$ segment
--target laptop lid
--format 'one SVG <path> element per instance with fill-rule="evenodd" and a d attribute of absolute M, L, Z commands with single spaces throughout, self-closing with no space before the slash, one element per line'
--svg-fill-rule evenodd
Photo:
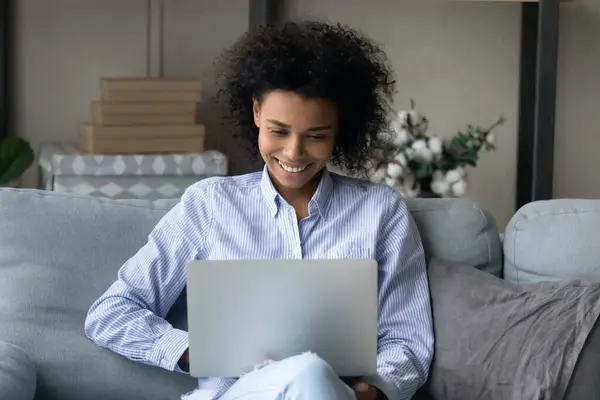
<path fill-rule="evenodd" d="M 236 377 L 252 370 L 254 366 L 268 360 L 279 360 L 308 351 L 315 353 L 329 363 L 337 374 L 343 377 L 372 375 L 376 372 L 378 295 L 377 264 L 374 259 L 351 260 L 203 260 L 190 262 L 187 272 L 187 286 L 190 374 L 196 377 Z"/>

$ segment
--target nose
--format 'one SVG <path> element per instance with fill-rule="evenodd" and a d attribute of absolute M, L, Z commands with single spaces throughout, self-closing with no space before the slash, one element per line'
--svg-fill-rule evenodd
<path fill-rule="evenodd" d="M 290 135 L 290 136 L 285 145 L 284 154 L 288 160 L 297 160 L 303 158 L 305 154 L 304 143 L 302 139 L 299 135 Z"/>

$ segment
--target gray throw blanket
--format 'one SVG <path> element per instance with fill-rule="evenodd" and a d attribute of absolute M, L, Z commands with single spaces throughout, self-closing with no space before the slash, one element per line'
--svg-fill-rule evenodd
<path fill-rule="evenodd" d="M 426 389 L 437 400 L 513 400 L 562 399 L 571 378 L 575 364 L 587 338 L 600 313 L 600 285 L 579 283 L 520 285 L 510 283 L 468 266 L 454 265 L 433 258 L 428 264 L 433 306 L 436 340 L 434 361 Z"/>

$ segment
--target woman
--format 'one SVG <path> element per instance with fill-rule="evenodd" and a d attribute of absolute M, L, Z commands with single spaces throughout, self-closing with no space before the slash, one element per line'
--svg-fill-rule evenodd
<path fill-rule="evenodd" d="M 379 265 L 378 376 L 360 378 L 347 384 L 334 375 L 330 367 L 316 355 L 304 354 L 268 364 L 237 379 L 199 379 L 199 388 L 184 399 L 409 399 L 426 380 L 433 352 L 433 332 L 424 252 L 415 224 L 401 198 L 390 188 L 334 174 L 326 169 L 328 163 L 358 174 L 372 155 L 372 140 L 387 127 L 386 110 L 395 88 L 384 53 L 366 38 L 345 27 L 312 22 L 281 24 L 244 37 L 223 56 L 223 90 L 235 127 L 265 162 L 264 171 L 238 176 L 205 179 L 190 187 L 179 202 L 156 226 L 145 245 L 120 268 L 117 281 L 91 307 L 85 324 L 86 335 L 97 343 L 135 361 L 182 372 L 187 368 L 188 333 L 171 326 L 164 318 L 185 287 L 185 268 L 190 259 L 291 258 L 375 258 Z"/>

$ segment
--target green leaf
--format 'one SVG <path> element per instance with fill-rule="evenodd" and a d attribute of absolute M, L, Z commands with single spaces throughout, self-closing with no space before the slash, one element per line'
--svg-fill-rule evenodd
<path fill-rule="evenodd" d="M 34 162 L 34 152 L 29 143 L 25 140 L 16 136 L 9 136 L 0 140 L 0 185 L 6 184 L 20 177 Z"/>
<path fill-rule="evenodd" d="M 459 166 L 457 162 L 449 155 L 447 153 L 437 162 L 437 167 L 440 171 L 445 172 L 452 170 Z"/>
<path fill-rule="evenodd" d="M 433 168 L 431 164 L 427 163 L 421 163 L 412 161 L 410 164 L 410 169 L 414 176 L 415 180 L 419 181 L 425 179 L 429 177 L 433 174 Z"/>

